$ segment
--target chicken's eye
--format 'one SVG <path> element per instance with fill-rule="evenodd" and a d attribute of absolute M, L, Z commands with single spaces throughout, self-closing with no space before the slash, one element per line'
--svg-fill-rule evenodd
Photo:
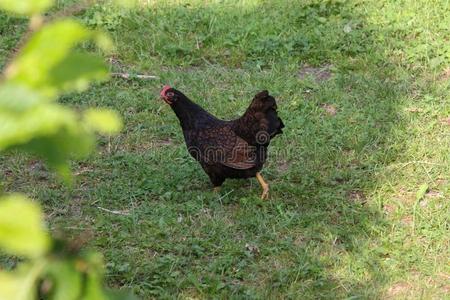
<path fill-rule="evenodd" d="M 174 95 L 174 93 L 173 92 L 170 92 L 166 93 L 166 96 L 169 97 L 173 97 Z"/>

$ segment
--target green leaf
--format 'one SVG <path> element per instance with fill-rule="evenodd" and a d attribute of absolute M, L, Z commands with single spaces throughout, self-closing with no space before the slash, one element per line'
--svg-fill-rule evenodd
<path fill-rule="evenodd" d="M 418 190 L 416 194 L 416 201 L 420 201 L 425 195 L 428 190 L 429 187 L 428 184 L 425 183 L 421 185 Z"/>
<path fill-rule="evenodd" d="M 25 86 L 21 85 L 7 83 L 0 86 L 0 111 L 3 111 L 5 113 L 14 113 L 18 114 L 34 108 L 46 101 L 46 98 L 39 94 L 34 92 Z"/>
<path fill-rule="evenodd" d="M 86 89 L 91 81 L 108 79 L 108 69 L 103 60 L 90 54 L 77 53 L 73 50 L 79 43 L 89 40 L 94 40 L 101 49 L 110 48 L 112 43 L 108 36 L 100 32 L 90 30 L 75 20 L 67 19 L 50 23 L 34 34 L 13 63 L 5 70 L 5 82 L 0 87 L 0 151 L 15 147 L 38 155 L 46 160 L 67 182 L 71 182 L 71 176 L 68 159 L 86 157 L 94 147 L 94 131 L 111 134 L 119 131 L 121 127 L 120 119 L 113 112 L 93 113 L 87 113 L 86 123 L 80 123 L 79 115 L 73 111 L 53 102 L 61 93 L 71 91 L 81 91 Z"/>
<path fill-rule="evenodd" d="M 80 53 L 75 53 L 63 59 L 63 61 L 50 71 L 48 83 L 54 87 L 61 91 L 68 91 L 73 90 L 82 91 L 88 88 L 90 81 L 95 80 L 106 80 L 109 76 L 109 72 L 107 66 L 103 60 L 97 57 L 91 55 Z"/>
<path fill-rule="evenodd" d="M 44 229 L 43 222 L 41 215 L 41 211 L 38 205 L 25 198 L 25 197 L 17 194 L 13 194 L 0 200 L 0 248 L 3 248 L 5 251 L 15 255 L 21 255 L 29 257 L 38 257 L 43 255 L 48 251 L 51 242 L 49 237 Z"/>
<path fill-rule="evenodd" d="M 42 274 L 46 264 L 45 260 L 38 260 L 32 263 L 21 263 L 14 271 L 6 273 L 7 272 L 0 272 L 0 300 L 35 300 L 37 290 L 36 287 L 37 281 Z"/>
<path fill-rule="evenodd" d="M 6 72 L 7 79 L 13 82 L 25 84 L 31 88 L 39 91 L 45 95 L 50 97 L 54 97 L 64 91 L 73 89 L 78 90 L 86 88 L 89 80 L 107 78 L 107 69 L 105 64 L 100 62 L 98 58 L 94 58 L 87 54 L 82 55 L 73 53 L 73 48 L 79 43 L 90 39 L 99 40 L 99 46 L 106 47 L 108 38 L 103 34 L 88 29 L 78 22 L 68 19 L 64 20 L 58 21 L 45 26 L 39 31 L 35 33 L 14 62 L 8 68 Z M 57 77 L 64 73 L 68 73 L 61 78 Z"/>
<path fill-rule="evenodd" d="M 0 300 L 34 300 L 36 296 L 37 290 L 36 285 L 38 280 L 42 275 L 46 265 L 46 260 L 40 259 L 35 261 L 22 263 L 15 269 L 8 273 L 0 271 Z"/>
<path fill-rule="evenodd" d="M 103 278 L 103 260 L 101 255 L 93 253 L 89 253 L 91 254 L 87 258 L 86 256 L 86 261 L 89 267 L 87 271 L 87 277 L 85 283 L 86 284 L 85 289 L 85 293 L 83 296 L 83 300 L 106 300 L 107 298 L 103 286 L 102 282 Z"/>
<path fill-rule="evenodd" d="M 15 61 L 7 70 L 7 77 L 11 80 L 21 82 L 35 88 L 42 88 L 47 86 L 46 82 L 49 76 L 49 72 L 68 56 L 71 50 L 77 43 L 86 39 L 89 37 L 89 31 L 76 21 L 70 20 L 63 20 L 47 25 L 38 32 L 34 34 Z M 55 37 L 59 39 L 55 43 Z"/>
<path fill-rule="evenodd" d="M 0 272 L 0 283 L 1 281 L 0 290 L 0 299 L 32 299 L 30 295 L 25 295 L 22 297 L 17 297 L 17 292 L 22 289 L 21 288 L 22 283 L 23 279 L 20 277 L 14 276 L 10 273 Z M 31 291 L 29 291 L 28 294 L 31 294 Z"/>
<path fill-rule="evenodd" d="M 87 125 L 94 130 L 104 134 L 110 134 L 117 133 L 122 129 L 122 124 L 120 118 L 116 112 L 110 110 L 102 109 L 90 109 L 85 112 L 84 116 L 84 120 Z"/>
<path fill-rule="evenodd" d="M 82 273 L 78 272 L 74 265 L 74 261 L 69 260 L 67 261 L 57 261 L 52 263 L 48 268 L 48 274 L 53 284 L 53 288 L 51 292 L 51 299 L 56 300 L 76 300 L 81 298 L 82 288 Z"/>
<path fill-rule="evenodd" d="M 35 138 L 42 136 L 50 136 L 55 134 L 63 128 L 69 128 L 73 131 L 77 130 L 76 115 L 71 111 L 65 108 L 55 104 L 49 104 L 47 105 L 35 105 L 29 106 L 29 109 L 18 114 L 9 111 L 0 106 L 0 150 L 2 150 L 12 146 L 24 144 Z M 25 100 L 29 102 L 33 100 Z M 20 101 L 18 98 L 16 101 Z"/>
<path fill-rule="evenodd" d="M 88 88 L 90 81 L 95 80 L 104 80 L 108 78 L 109 74 L 108 69 L 105 63 L 102 59 L 91 55 L 80 53 L 73 53 L 67 57 L 52 69 L 49 72 L 49 78 L 48 83 L 60 91 L 69 91 L 73 90 L 82 91 Z"/>
<path fill-rule="evenodd" d="M 82 158 L 87 156 L 94 147 L 95 143 L 95 140 L 91 132 L 87 131 L 85 127 L 76 123 L 72 124 L 67 124 L 69 127 L 61 127 L 58 131 L 51 135 L 38 137 L 33 139 L 26 144 L 17 148 L 37 155 L 45 159 L 48 163 L 50 167 L 54 168 L 65 181 L 70 184 L 72 179 L 68 161 L 73 158 Z M 71 126 L 73 125 L 78 125 L 78 127 Z"/>
<path fill-rule="evenodd" d="M 26 278 L 26 274 L 20 274 L 8 273 L 0 272 L 0 299 L 17 300 L 34 300 L 35 291 L 32 287 L 36 282 L 31 282 L 33 285 L 30 286 Z"/>
<path fill-rule="evenodd" d="M 0 151 L 14 147 L 36 154 L 48 161 L 49 165 L 55 169 L 69 183 L 71 179 L 68 164 L 70 158 L 81 158 L 87 156 L 95 145 L 92 130 L 87 126 L 80 124 L 78 116 L 72 111 L 48 100 L 38 93 L 32 91 L 23 86 L 8 84 L 0 87 Z"/>
<path fill-rule="evenodd" d="M 43 12 L 53 5 L 53 0 L 0 0 L 0 8 L 13 13 L 31 16 L 31 15 Z"/>
<path fill-rule="evenodd" d="M 86 283 L 85 292 L 83 299 L 88 300 L 107 300 L 106 295 L 103 288 L 102 279 L 98 274 L 93 274 L 91 273 L 87 275 L 87 279 Z"/>

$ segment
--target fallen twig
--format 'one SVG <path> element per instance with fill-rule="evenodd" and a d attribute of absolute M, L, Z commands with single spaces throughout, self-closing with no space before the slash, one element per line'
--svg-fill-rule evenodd
<path fill-rule="evenodd" d="M 116 77 L 120 77 L 126 79 L 138 78 L 139 79 L 149 79 L 151 80 L 160 78 L 158 76 L 141 74 L 120 73 L 111 73 L 112 76 Z"/>
<path fill-rule="evenodd" d="M 123 215 L 127 216 L 130 215 L 129 212 L 115 210 L 111 210 L 98 206 L 97 207 L 97 208 L 103 211 L 104 211 L 114 214 L 119 215 Z"/>

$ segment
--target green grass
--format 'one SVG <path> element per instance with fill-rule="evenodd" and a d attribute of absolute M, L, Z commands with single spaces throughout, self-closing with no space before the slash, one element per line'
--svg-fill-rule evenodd
<path fill-rule="evenodd" d="M 124 117 L 125 129 L 117 138 L 100 138 L 99 151 L 89 159 L 72 164 L 77 181 L 71 190 L 32 158 L 10 154 L 0 159 L 0 179 L 4 191 L 20 191 L 38 199 L 44 207 L 50 229 L 72 236 L 87 235 L 87 244 L 105 255 L 108 285 L 131 289 L 143 298 L 260 299 L 444 299 L 449 294 L 450 136 L 449 33 L 450 5 L 449 1 L 374 1 L 255 1 L 159 1 L 128 12 L 97 5 L 77 16 L 91 26 L 108 29 L 117 46 L 112 69 L 159 75 L 161 80 L 149 81 L 113 79 L 82 94 L 67 95 L 60 101 L 74 107 L 102 106 L 116 109 Z M 215 115 L 231 119 L 242 114 L 254 94 L 266 88 L 277 98 L 280 114 L 286 125 L 285 133 L 273 141 L 263 174 L 271 184 L 270 201 L 259 201 L 260 188 L 255 180 L 228 180 L 219 195 L 212 193 L 208 179 L 199 166 L 187 153 L 176 117 L 158 96 L 161 86 L 166 83 L 174 85 Z M 23 30 L 24 21 L 3 16 L 0 20 L 0 65 L 4 63 Z M 305 65 L 318 67 L 330 65 L 332 78 L 317 82 L 313 77 L 299 78 L 298 74 Z M 415 195 L 423 184 L 428 184 L 428 192 L 422 198 Z M 98 208 L 122 211 L 124 215 L 113 214 Z M 11 267 L 15 260 L 5 258 L 2 264 Z"/>

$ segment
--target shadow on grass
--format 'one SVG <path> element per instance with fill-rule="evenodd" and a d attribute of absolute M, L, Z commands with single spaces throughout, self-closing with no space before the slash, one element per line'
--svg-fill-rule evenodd
<path fill-rule="evenodd" d="M 194 93 L 196 80 L 210 86 L 216 85 L 215 76 L 221 77 L 229 94 L 241 84 L 248 86 L 263 86 L 278 94 L 280 113 L 286 124 L 285 134 L 271 145 L 271 159 L 265 171 L 272 184 L 272 202 L 262 203 L 251 195 L 259 193 L 259 188 L 242 189 L 243 182 L 236 181 L 226 184 L 224 193 L 231 192 L 217 204 L 217 197 L 206 195 L 197 189 L 190 190 L 186 181 L 195 180 L 194 185 L 201 189 L 206 178 L 193 161 L 178 163 L 166 157 L 164 168 L 156 166 L 152 172 L 169 173 L 171 178 L 166 184 L 175 190 L 162 196 L 157 192 L 152 195 L 166 203 L 154 202 L 152 217 L 169 212 L 191 220 L 176 226 L 162 237 L 152 236 L 160 245 L 151 247 L 157 254 L 148 261 L 130 262 L 139 270 L 132 279 L 147 283 L 136 288 L 146 295 L 202 295 L 206 297 L 353 298 L 382 298 L 388 278 L 383 262 L 388 253 L 377 238 L 387 226 L 376 191 L 381 184 L 376 176 L 377 170 L 395 159 L 402 149 L 393 135 L 404 126 L 397 117 L 402 100 L 410 92 L 409 78 L 391 65 L 377 39 L 384 31 L 368 23 L 359 6 L 337 1 L 327 1 L 308 5 L 258 4 L 239 11 L 232 7 L 212 5 L 203 8 L 174 6 L 166 10 L 145 13 L 135 20 L 127 20 L 118 33 L 135 30 L 120 47 L 127 53 L 133 46 L 132 39 L 137 35 L 153 34 L 152 51 L 129 54 L 137 61 L 160 59 L 169 65 L 169 71 L 162 75 L 165 80 L 176 80 L 180 87 Z M 233 67 L 248 67 L 251 79 L 232 78 L 236 73 L 230 67 L 226 76 L 219 69 L 207 71 L 212 65 L 185 74 L 172 66 L 204 64 L 203 58 L 212 63 Z M 304 63 L 331 68 L 332 79 L 317 82 L 299 70 Z M 220 111 L 222 96 L 214 95 L 203 106 Z M 145 181 L 143 189 L 156 189 L 165 185 L 154 178 Z M 230 103 L 230 107 L 245 108 L 247 101 Z M 147 28 L 139 25 L 146 16 L 152 25 Z M 187 158 L 182 146 L 174 154 Z M 174 118 L 174 130 L 180 131 Z M 122 284 L 135 285 L 126 279 Z M 193 201 L 186 205 L 187 197 Z"/>
<path fill-rule="evenodd" d="M 176 145 L 176 149 L 169 156 L 166 149 L 142 156 L 130 153 L 114 158 L 116 162 L 111 167 L 116 175 L 103 177 L 105 187 L 98 189 L 96 197 L 103 199 L 112 194 L 111 205 L 123 200 L 123 189 L 130 191 L 141 210 L 134 218 L 147 218 L 144 222 L 122 221 L 131 228 L 124 239 L 134 237 L 134 242 L 119 242 L 123 247 L 132 245 L 141 256 L 144 244 L 148 245 L 151 256 L 137 259 L 114 249 L 105 249 L 107 259 L 126 264 L 130 268 L 113 267 L 109 272 L 113 284 L 131 286 L 144 296 L 200 295 L 204 297 L 355 298 L 381 298 L 387 280 L 383 260 L 387 253 L 377 239 L 386 226 L 375 192 L 379 184 L 376 175 L 377 169 L 395 159 L 402 146 L 391 144 L 393 132 L 403 128 L 397 117 L 402 98 L 409 92 L 408 79 L 396 71 L 375 40 L 384 30 L 368 24 L 359 7 L 341 2 L 329 1 L 310 5 L 284 4 L 256 4 L 239 10 L 232 6 L 209 5 L 203 8 L 178 6 L 147 12 L 138 12 L 117 29 L 119 48 L 124 60 L 136 61 L 145 67 L 146 62 L 158 60 L 170 70 L 161 76 L 166 80 L 179 82 L 180 87 L 196 99 L 206 87 L 226 83 L 221 92 L 214 90 L 208 102 L 200 103 L 209 109 L 231 111 L 245 108 L 247 101 L 223 101 L 221 93 L 232 93 L 243 85 L 266 88 L 278 94 L 280 112 L 287 126 L 284 135 L 273 142 L 271 159 L 265 171 L 269 176 L 272 187 L 272 202 L 257 201 L 258 187 L 247 189 L 247 184 L 237 181 L 226 184 L 224 194 L 232 192 L 218 202 L 217 197 L 202 191 L 208 181 L 194 161 L 190 161 L 183 146 Z M 332 65 L 333 78 L 322 82 L 296 77 L 305 62 L 315 65 Z M 227 71 L 209 66 L 190 69 L 188 75 L 173 67 L 179 65 L 205 65 L 204 59 L 211 63 L 227 66 Z M 176 140 L 181 143 L 181 134 L 174 118 L 170 116 Z M 124 185 L 110 186 L 113 181 L 126 182 L 137 174 L 139 178 Z M 233 71 L 233 67 L 243 67 L 247 78 Z M 98 229 L 108 231 L 110 225 L 107 220 Z M 100 241 L 98 245 L 104 249 L 109 247 Z"/>
<path fill-rule="evenodd" d="M 157 10 L 135 12 L 132 18 L 125 18 L 114 34 L 119 43 L 118 48 L 125 61 L 133 61 L 145 68 L 158 62 L 170 69 L 161 75 L 166 81 L 177 81 L 181 89 L 193 94 L 194 101 L 205 91 L 212 98 L 200 103 L 206 108 L 229 113 L 245 109 L 250 98 L 255 90 L 242 94 L 232 94 L 244 87 L 267 88 L 277 96 L 281 115 L 286 125 L 285 134 L 272 143 L 270 160 L 264 171 L 268 175 L 273 191 L 270 203 L 257 200 L 260 189 L 237 180 L 226 184 L 223 199 L 205 191 L 207 179 L 196 163 L 190 160 L 182 142 L 181 131 L 171 112 L 146 122 L 149 112 L 159 113 L 158 104 L 150 103 L 148 108 L 137 103 L 132 90 L 127 97 L 126 85 L 111 83 L 94 89 L 81 97 L 70 96 L 65 99 L 83 105 L 87 99 L 105 101 L 127 116 L 131 105 L 135 110 L 127 126 L 134 139 L 121 138 L 130 143 L 145 140 L 145 130 L 154 138 L 173 130 L 176 144 L 148 151 L 119 153 L 94 159 L 91 172 L 81 176 L 84 186 L 75 192 L 82 198 L 99 199 L 96 205 L 131 206 L 135 209 L 130 217 L 109 216 L 88 206 L 84 212 L 94 219 L 99 236 L 94 242 L 107 257 L 109 281 L 113 285 L 130 287 L 144 297 L 197 296 L 201 298 L 288 298 L 305 299 L 332 298 L 371 299 L 382 298 L 389 277 L 383 259 L 389 254 L 378 238 L 387 227 L 376 191 L 381 184 L 376 176 L 377 170 L 395 159 L 404 146 L 395 141 L 395 132 L 404 128 L 398 117 L 402 99 L 410 92 L 409 78 L 391 65 L 377 39 L 384 31 L 368 23 L 361 8 L 346 2 L 326 1 L 310 5 L 270 3 L 255 4 L 240 10 L 233 6 L 209 5 L 205 7 L 175 6 Z M 332 79 L 320 82 L 297 77 L 303 63 L 332 66 Z M 186 73 L 177 69 L 177 64 L 206 66 Z M 153 132 L 161 120 L 174 124 L 162 133 Z M 140 83 L 135 89 L 158 89 L 155 83 Z M 212 67 L 209 63 L 226 66 L 227 70 Z M 229 101 L 222 98 L 231 94 L 234 98 Z M 42 200 L 53 195 L 45 191 Z M 223 88 L 212 87 L 223 83 Z M 238 73 L 232 70 L 242 66 Z"/>

